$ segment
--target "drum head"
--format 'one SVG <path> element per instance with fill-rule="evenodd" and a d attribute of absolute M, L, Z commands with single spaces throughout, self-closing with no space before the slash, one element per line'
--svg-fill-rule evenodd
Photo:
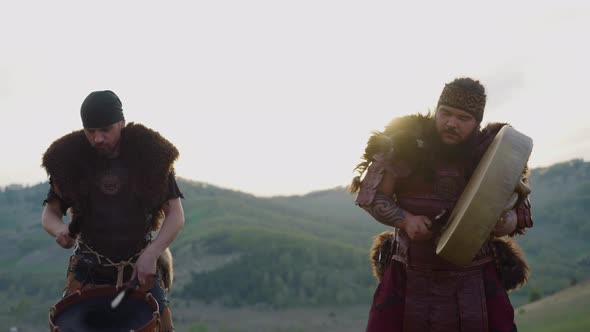
<path fill-rule="evenodd" d="M 482 158 L 449 218 L 448 226 L 441 235 L 438 242 L 436 251 L 438 255 L 459 266 L 466 266 L 471 262 L 483 244 L 489 237 L 492 230 L 521 177 L 533 147 L 532 139 L 509 126 L 503 126 Z"/>
<path fill-rule="evenodd" d="M 68 296 L 58 303 L 53 318 L 50 314 L 50 323 L 62 332 L 78 331 L 95 332 L 119 332 L 140 331 L 154 319 L 158 311 L 158 304 L 151 296 L 146 297 L 145 293 L 134 291 L 128 295 L 115 309 L 111 309 L 111 302 L 118 293 L 114 286 L 99 286 L 79 293 L 74 293 Z"/>

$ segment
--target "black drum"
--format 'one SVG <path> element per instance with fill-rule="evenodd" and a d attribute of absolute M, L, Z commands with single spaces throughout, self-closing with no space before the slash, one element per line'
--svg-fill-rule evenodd
<path fill-rule="evenodd" d="M 65 297 L 50 309 L 49 322 L 51 332 L 160 332 L 160 320 L 158 303 L 151 294 L 136 290 L 131 290 L 124 300 L 115 309 L 111 309 L 111 302 L 119 292 L 114 286 L 96 286 L 91 288 L 77 291 Z"/>

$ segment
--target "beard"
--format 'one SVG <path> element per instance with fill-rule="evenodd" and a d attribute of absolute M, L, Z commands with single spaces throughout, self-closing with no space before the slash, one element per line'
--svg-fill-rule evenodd
<path fill-rule="evenodd" d="M 427 131 L 427 135 L 431 147 L 430 152 L 435 156 L 445 160 L 454 160 L 469 157 L 476 144 L 476 139 L 479 132 L 479 126 L 474 129 L 466 139 L 456 144 L 447 144 L 442 140 L 441 135 L 446 133 L 451 135 L 460 136 L 453 130 L 445 130 L 442 132 L 437 131 L 435 120 L 433 119 Z"/>
<path fill-rule="evenodd" d="M 100 144 L 102 145 L 97 145 L 93 146 L 94 150 L 98 156 L 105 158 L 113 158 L 117 157 L 118 153 L 118 144 L 117 144 L 113 147 L 105 145 Z"/>

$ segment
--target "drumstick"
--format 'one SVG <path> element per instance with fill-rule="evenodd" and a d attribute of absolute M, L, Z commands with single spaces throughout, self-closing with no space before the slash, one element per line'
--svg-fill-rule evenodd
<path fill-rule="evenodd" d="M 441 218 L 447 214 L 447 210 L 445 209 L 443 209 L 439 214 L 435 216 L 433 220 L 435 222 L 437 222 L 442 219 Z M 426 227 L 430 230 L 432 230 L 433 226 L 440 226 L 440 225 L 433 223 L 429 226 Z"/>
<path fill-rule="evenodd" d="M 441 219 L 447 212 L 446 208 L 445 210 L 444 208 L 438 215 L 434 217 L 434 220 L 437 221 Z"/>
<path fill-rule="evenodd" d="M 113 299 L 111 303 L 111 309 L 115 309 L 122 301 L 130 291 L 137 287 L 138 283 L 138 279 L 134 277 L 134 279 L 130 281 L 128 285 Z"/>

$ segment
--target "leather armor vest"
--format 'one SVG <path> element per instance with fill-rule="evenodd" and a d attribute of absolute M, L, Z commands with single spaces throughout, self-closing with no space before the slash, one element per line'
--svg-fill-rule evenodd
<path fill-rule="evenodd" d="M 457 270 L 455 265 L 436 255 L 437 236 L 445 226 L 454 207 L 467 184 L 469 171 L 466 163 L 459 161 L 437 161 L 433 168 L 433 179 L 425 179 L 424 175 L 413 173 L 406 177 L 396 179 L 396 195 L 397 205 L 403 209 L 415 215 L 423 215 L 429 218 L 433 223 L 433 229 L 436 233 L 434 237 L 427 241 L 410 241 L 406 234 L 398 231 L 398 242 L 403 243 L 394 257 L 411 266 L 424 268 Z M 483 257 L 490 256 L 491 252 L 487 241 L 474 260 L 475 264 Z M 406 247 L 408 252 L 398 252 Z M 408 259 L 398 259 L 404 256 Z"/>

